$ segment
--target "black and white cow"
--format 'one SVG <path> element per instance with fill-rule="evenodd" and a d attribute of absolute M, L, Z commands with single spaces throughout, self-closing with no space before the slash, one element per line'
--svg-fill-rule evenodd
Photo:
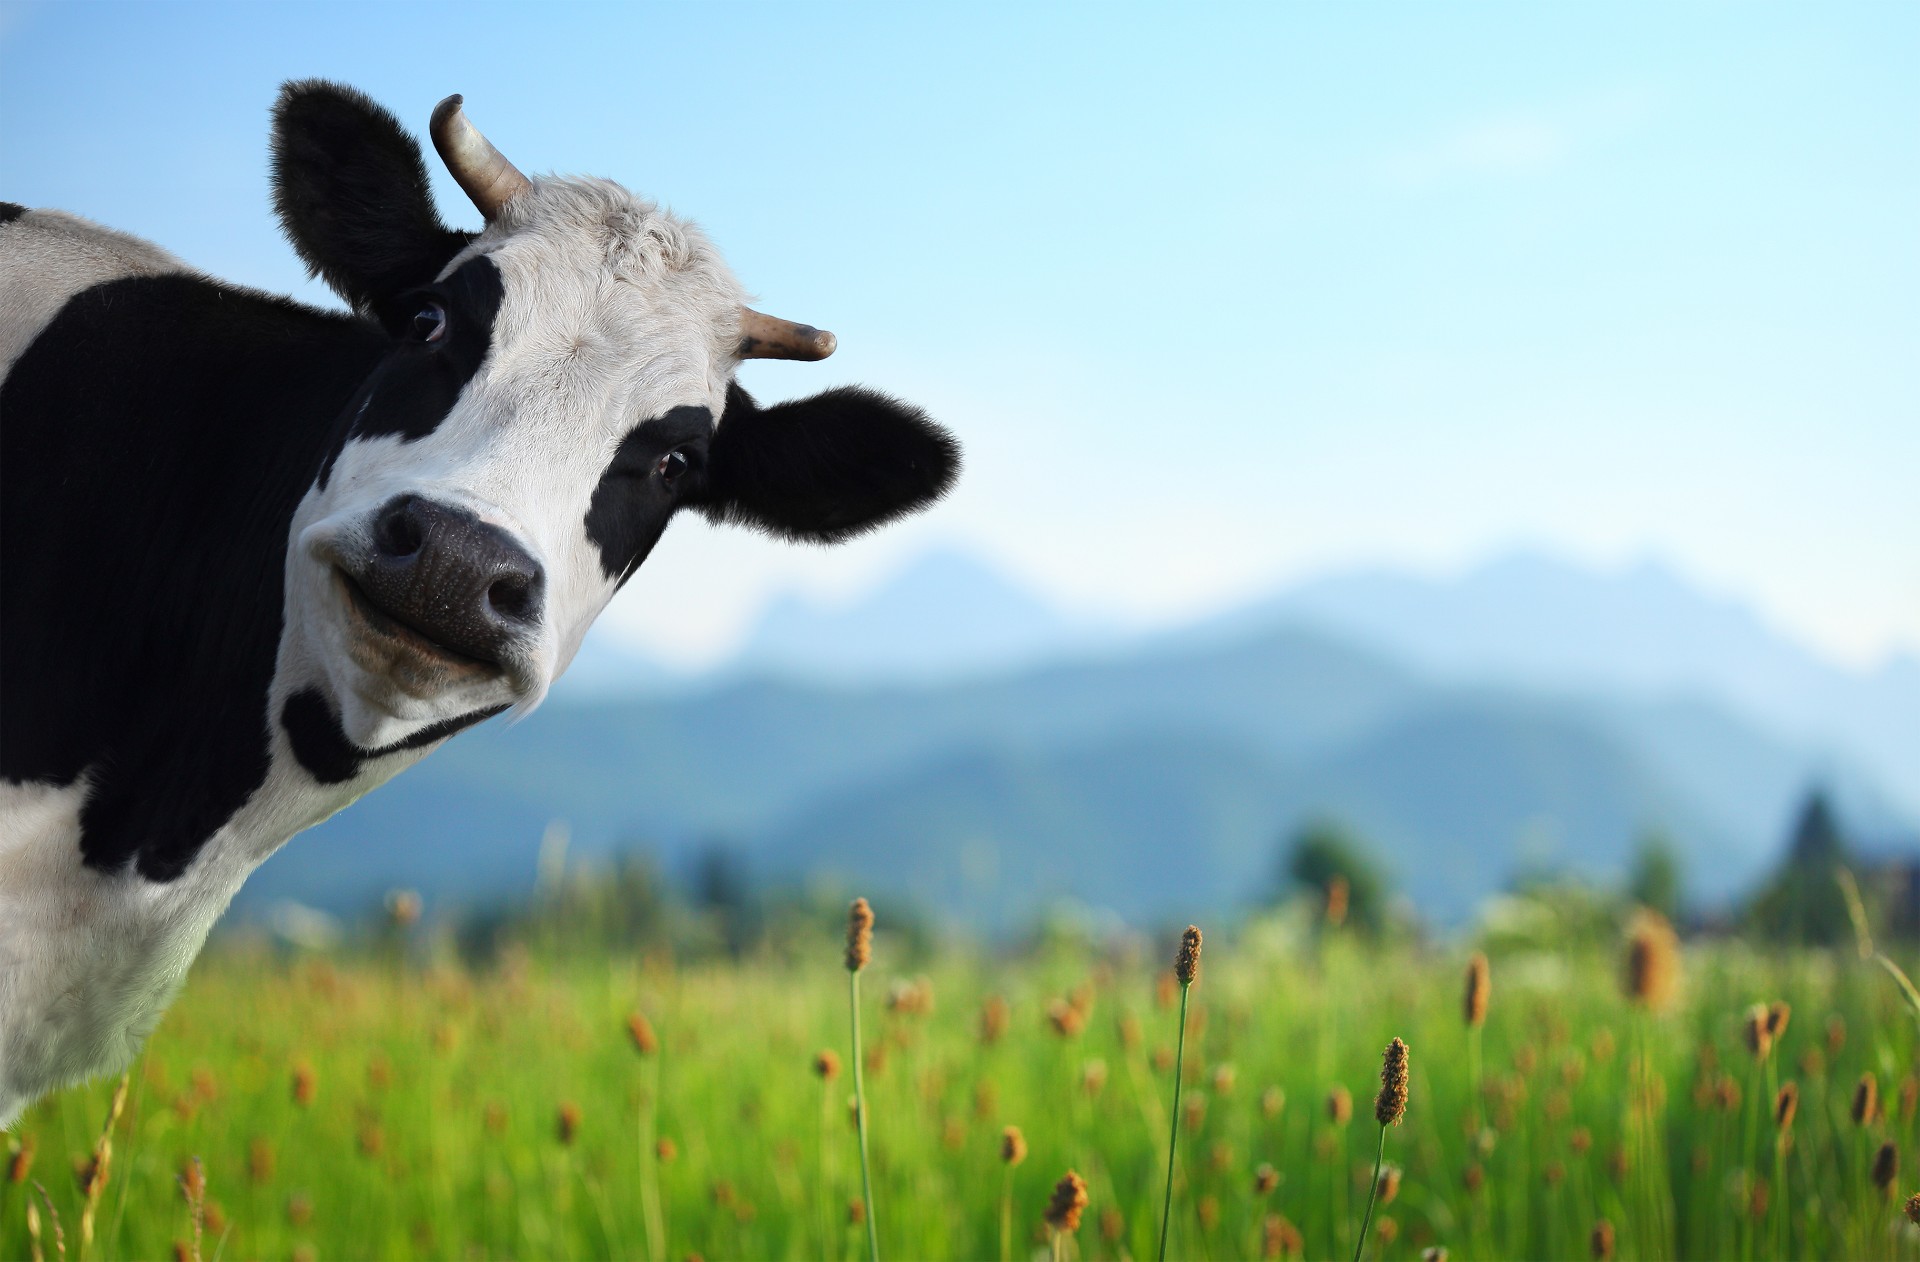
<path fill-rule="evenodd" d="M 833 543 L 931 503 L 957 475 L 956 443 L 915 408 L 855 387 L 762 408 L 733 381 L 743 358 L 824 358 L 832 336 L 747 310 L 740 285 L 699 229 L 604 179 L 524 177 L 472 128 L 452 97 L 433 114 L 434 144 L 486 219 L 480 233 L 448 229 L 435 211 L 419 146 L 388 113 L 354 90 L 313 81 L 288 84 L 274 109 L 272 145 L 276 210 L 296 251 L 353 309 L 340 314 L 210 279 L 154 246 L 67 214 L 0 203 L 0 1126 L 43 1092 L 128 1064 L 244 878 L 274 850 L 480 719 L 537 705 L 600 612 L 683 508 L 794 540 Z"/>

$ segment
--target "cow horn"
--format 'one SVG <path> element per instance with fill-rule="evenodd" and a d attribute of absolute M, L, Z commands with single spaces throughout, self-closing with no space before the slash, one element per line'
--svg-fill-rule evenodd
<path fill-rule="evenodd" d="M 506 202 L 531 188 L 531 181 L 516 168 L 468 121 L 462 109 L 463 97 L 456 93 L 444 99 L 436 107 L 431 117 L 430 132 L 433 143 L 452 175 L 488 221 L 492 221 Z"/>
<path fill-rule="evenodd" d="M 831 332 L 767 315 L 743 306 L 740 310 L 740 339 L 738 353 L 741 359 L 777 359 L 815 361 L 826 359 L 836 350 L 837 340 Z"/>

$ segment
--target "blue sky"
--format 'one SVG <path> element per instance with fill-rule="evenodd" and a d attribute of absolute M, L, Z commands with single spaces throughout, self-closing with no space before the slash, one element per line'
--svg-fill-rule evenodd
<path fill-rule="evenodd" d="M 746 382 L 766 396 L 861 380 L 923 402 L 965 438 L 971 464 L 952 500 L 912 525 L 828 554 L 679 523 L 608 618 L 631 641 L 684 655 L 714 650 L 777 590 L 851 591 L 936 544 L 979 552 L 1069 604 L 1158 621 L 1193 615 L 1303 576 L 1360 562 L 1443 572 L 1520 545 L 1613 565 L 1656 554 L 1837 657 L 1865 664 L 1920 638 L 1920 5 L 1050 7 L 999 5 L 582 6 L 0 3 L 0 197 L 72 210 L 152 238 L 214 274 L 323 301 L 279 238 L 265 199 L 265 112 L 281 79 L 318 74 L 356 83 L 422 130 L 434 100 L 460 90 L 473 117 L 522 168 L 606 174 L 701 221 L 767 309 L 835 329 L 843 349 L 828 365 L 752 365 Z M 443 178 L 442 207 L 458 223 L 476 218 Z"/>

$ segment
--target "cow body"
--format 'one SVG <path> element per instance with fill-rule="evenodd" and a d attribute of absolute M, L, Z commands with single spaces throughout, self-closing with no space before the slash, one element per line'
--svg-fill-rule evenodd
<path fill-rule="evenodd" d="M 697 231 L 603 180 L 532 183 L 475 235 L 439 225 L 411 137 L 357 93 L 306 83 L 283 94 L 275 136 L 281 214 L 297 249 L 356 309 L 329 313 L 199 275 L 158 248 L 61 213 L 0 207 L 0 1126 L 44 1091 L 125 1065 L 158 1019 L 212 926 L 250 872 L 278 847 L 477 721 L 538 703 L 598 613 L 684 506 L 793 537 L 830 541 L 932 500 L 953 476 L 952 443 L 910 408 L 852 390 L 762 410 L 734 384 L 740 288 Z"/>

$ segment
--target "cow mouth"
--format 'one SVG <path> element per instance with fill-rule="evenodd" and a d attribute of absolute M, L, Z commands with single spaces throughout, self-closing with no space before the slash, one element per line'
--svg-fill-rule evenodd
<path fill-rule="evenodd" d="M 377 605 L 358 581 L 337 565 L 334 569 L 335 584 L 342 592 L 350 620 L 358 630 L 406 653 L 435 663 L 450 675 L 470 675 L 503 676 L 508 672 L 502 663 L 448 647 L 421 630 Z M 361 662 L 363 666 L 372 667 L 373 663 Z"/>

